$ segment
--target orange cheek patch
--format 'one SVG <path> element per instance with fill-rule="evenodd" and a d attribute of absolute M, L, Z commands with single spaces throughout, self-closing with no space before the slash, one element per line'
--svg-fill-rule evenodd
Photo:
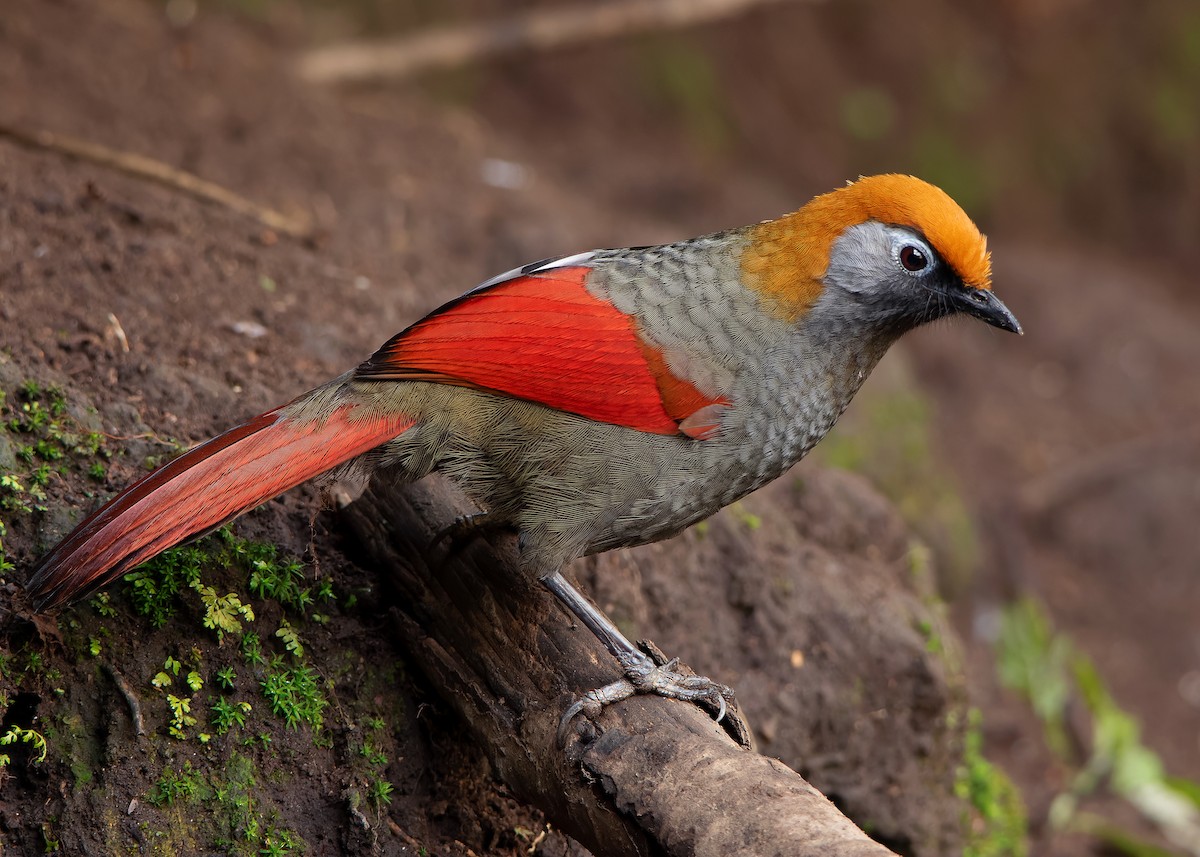
<path fill-rule="evenodd" d="M 819 298 L 824 288 L 821 280 L 828 263 L 828 250 L 833 238 L 807 232 L 796 215 L 755 225 L 750 231 L 751 242 L 743 252 L 740 262 L 745 285 L 762 296 L 770 307 L 775 307 L 777 316 L 791 323 L 796 322 L 807 313 Z"/>

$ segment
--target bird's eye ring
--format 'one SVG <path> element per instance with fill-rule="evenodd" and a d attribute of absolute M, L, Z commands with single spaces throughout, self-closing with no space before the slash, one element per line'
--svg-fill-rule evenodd
<path fill-rule="evenodd" d="M 900 249 L 898 257 L 900 263 L 905 270 L 911 273 L 919 273 L 925 270 L 929 267 L 929 258 L 923 250 L 911 244 L 907 244 Z"/>

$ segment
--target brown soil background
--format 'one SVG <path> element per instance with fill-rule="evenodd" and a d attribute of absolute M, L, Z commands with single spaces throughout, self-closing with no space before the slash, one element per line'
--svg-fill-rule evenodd
<path fill-rule="evenodd" d="M 1186 271 L 1200 223 L 1199 17 L 1186 2 L 1140 8 L 1081 2 L 794 4 L 717 27 L 514 59 L 396 87 L 319 90 L 295 82 L 288 63 L 298 50 L 341 34 L 393 30 L 502 11 L 506 3 L 372 4 L 336 9 L 278 4 L 203 7 L 192 23 L 176 28 L 153 3 L 15 0 L 0 14 L 0 122 L 67 133 L 166 161 L 276 208 L 315 216 L 320 236 L 310 243 L 276 240 L 242 218 L 101 169 L 0 143 L 0 387 L 11 393 L 26 378 L 65 385 L 73 402 L 94 405 L 115 452 L 102 493 L 118 490 L 174 437 L 191 444 L 352 366 L 412 319 L 500 269 L 585 247 L 644 244 L 772 216 L 853 175 L 891 169 L 919 172 L 962 198 L 992 237 L 998 290 L 1027 327 L 1022 340 L 958 323 L 916 333 L 890 361 L 909 368 L 930 402 L 935 465 L 954 474 L 982 536 L 970 579 L 950 579 L 972 702 L 984 710 L 989 754 L 1015 777 L 1030 808 L 1036 854 L 1091 854 L 1089 842 L 1045 830 L 1047 801 L 1064 782 L 1025 706 L 998 687 L 987 637 L 996 609 L 1015 594 L 1033 593 L 1091 657 L 1173 774 L 1200 778 L 1200 710 L 1193 689 L 1200 669 L 1200 452 L 1197 442 L 1200 303 Z M 309 734 L 277 731 L 271 749 L 246 749 L 261 770 L 280 773 L 259 811 L 298 830 L 316 853 L 482 853 L 523 853 L 542 820 L 508 796 L 389 641 L 385 592 L 340 552 L 338 525 L 307 488 L 245 518 L 239 533 L 280 543 L 360 601 L 305 638 L 324 665 L 338 660 L 334 748 L 314 748 Z M 586 563 L 577 571 L 598 602 L 698 668 L 737 685 L 752 715 L 778 738 L 772 751 L 883 828 L 890 844 L 912 853 L 954 853 L 945 815 L 914 773 L 896 783 L 866 769 L 881 762 L 794 694 L 788 654 L 814 649 L 759 581 L 712 582 L 759 623 L 711 622 L 673 577 L 670 544 L 618 556 L 603 576 Z M 101 665 L 74 652 L 99 621 L 83 607 L 54 630 L 9 616 L 4 645 L 15 658 L 36 650 L 61 677 L 23 683 L 21 700 L 67 740 L 73 728 L 104 733 L 94 756 L 16 767 L 0 792 L 0 829 L 11 854 L 40 853 L 51 838 L 78 852 L 155 851 L 154 828 L 188 829 L 188 809 L 151 810 L 144 796 L 165 767 L 206 759 L 194 742 L 138 741 Z M 881 555 L 899 566 L 909 538 L 896 513 L 859 481 L 808 465 L 796 471 L 807 491 L 776 489 L 746 506 L 776 532 L 794 511 L 802 534 L 844 563 L 860 553 L 864 624 L 880 602 L 919 616 L 922 600 L 866 561 Z M 106 653 L 140 687 L 150 726 L 163 732 L 162 704 L 145 683 L 166 656 L 203 646 L 205 669 L 241 664 L 235 652 L 200 639 L 196 620 L 153 630 L 125 610 Z M 7 604 L 18 605 L 26 568 L 98 488 L 77 476 L 52 483 L 47 513 L 9 519 Z M 344 796 L 366 776 L 353 757 L 363 717 L 384 717 L 393 803 L 358 827 Z M 714 549 L 736 567 L 798 551 L 794 544 L 733 538 L 743 510 L 715 522 Z M 514 191 L 481 182 L 480 163 L 491 157 L 523 164 L 528 180 Z M 886 690 L 896 663 L 870 663 L 862 712 L 897 706 Z M 106 793 L 142 801 L 132 813 L 76 788 L 82 768 L 102 772 Z M 933 686 L 942 706 L 956 692 L 937 676 L 907 680 L 898 696 Z M 855 668 L 849 652 L 824 654 L 827 680 Z M 862 104 L 892 117 L 882 130 L 862 130 Z M 536 853 L 566 853 L 577 847 L 555 832 Z M 183 836 L 169 846 L 204 854 L 213 846 Z M 263 325 L 261 339 L 234 332 L 239 321 Z M 251 733 L 270 731 L 258 698 Z M 730 655 L 720 637 L 749 633 Z M 264 638 L 279 615 L 259 617 Z M 1119 805 L 1095 804 L 1125 822 Z M 110 312 L 129 340 L 123 351 Z"/>

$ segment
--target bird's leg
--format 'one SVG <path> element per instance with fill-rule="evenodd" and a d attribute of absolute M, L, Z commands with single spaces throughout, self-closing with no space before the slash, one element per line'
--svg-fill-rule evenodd
<path fill-rule="evenodd" d="M 651 657 L 631 643 L 607 617 L 578 592 L 559 572 L 556 571 L 539 579 L 602 643 L 620 664 L 626 677 L 603 687 L 589 691 L 567 709 L 560 722 L 558 737 L 560 745 L 565 745 L 571 722 L 581 713 L 594 717 L 607 705 L 624 700 L 638 693 L 649 693 L 699 704 L 711 713 L 718 722 L 727 721 L 724 726 L 731 736 L 745 746 L 749 746 L 749 729 L 735 708 L 731 715 L 728 705 L 735 698 L 732 689 L 704 677 L 677 671 L 678 658 L 666 661 L 659 650 L 651 644 L 646 645 L 656 657 Z"/>

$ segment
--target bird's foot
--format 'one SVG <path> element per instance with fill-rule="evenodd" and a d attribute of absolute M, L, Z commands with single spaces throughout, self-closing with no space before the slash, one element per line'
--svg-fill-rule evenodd
<path fill-rule="evenodd" d="M 559 746 L 565 746 L 573 720 L 581 714 L 590 720 L 598 716 L 605 707 L 638 694 L 653 694 L 696 704 L 710 714 L 734 740 L 745 747 L 751 747 L 750 730 L 737 708 L 733 690 L 706 677 L 679 670 L 679 658 L 667 660 L 652 642 L 643 641 L 639 644 L 650 653 L 635 652 L 621 657 L 625 676 L 609 685 L 587 692 L 567 709 L 560 721 L 558 733 Z"/>

